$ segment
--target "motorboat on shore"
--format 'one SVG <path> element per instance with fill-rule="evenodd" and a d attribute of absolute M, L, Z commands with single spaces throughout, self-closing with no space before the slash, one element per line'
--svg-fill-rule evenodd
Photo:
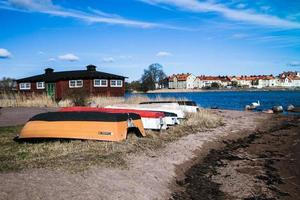
<path fill-rule="evenodd" d="M 185 115 L 183 111 L 180 109 L 175 109 L 170 107 L 166 107 L 158 105 L 150 105 L 132 104 L 118 104 L 120 105 L 116 105 L 106 106 L 106 108 L 111 108 L 128 109 L 139 110 L 143 111 L 147 111 L 164 112 L 165 114 L 166 121 L 167 125 L 173 125 L 180 124 L 180 120 L 184 119 Z"/>
<path fill-rule="evenodd" d="M 171 126 L 175 125 L 180 124 L 180 121 L 178 119 L 177 114 L 170 112 L 163 112 L 165 115 L 166 124 L 169 126 Z"/>
<path fill-rule="evenodd" d="M 27 122 L 16 139 L 50 138 L 75 139 L 97 140 L 112 141 L 121 141 L 127 138 L 128 129 L 135 129 L 142 136 L 146 136 L 141 118 L 137 113 L 121 113 L 87 112 L 49 112 L 36 115 Z"/>
<path fill-rule="evenodd" d="M 143 123 L 144 129 L 160 130 L 162 129 L 163 130 L 167 129 L 167 123 L 165 118 L 165 114 L 162 112 L 145 111 L 139 110 L 128 109 L 112 108 L 103 108 L 83 107 L 66 107 L 61 109 L 60 108 L 60 112 L 98 112 L 117 113 L 134 113 L 140 115 Z"/>
<path fill-rule="evenodd" d="M 200 108 L 197 105 L 194 101 L 183 101 L 178 100 L 180 101 L 150 101 L 142 102 L 139 104 L 144 105 L 149 105 L 147 104 L 156 105 L 160 105 L 164 106 L 173 107 L 175 108 L 178 107 L 183 111 L 185 112 L 192 113 L 198 112 Z"/>
<path fill-rule="evenodd" d="M 111 107 L 124 108 L 128 108 L 138 110 L 159 111 L 157 112 L 168 112 L 175 113 L 179 119 L 183 119 L 185 118 L 185 114 L 181 109 L 181 108 L 174 106 L 163 105 L 155 104 L 117 104 L 115 105 L 110 106 L 106 106 L 107 108 Z"/>

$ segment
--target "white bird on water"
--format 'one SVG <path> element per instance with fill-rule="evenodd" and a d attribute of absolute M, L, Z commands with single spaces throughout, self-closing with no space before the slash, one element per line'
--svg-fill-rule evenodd
<path fill-rule="evenodd" d="M 258 102 L 255 102 L 251 103 L 251 106 L 256 108 L 257 107 L 261 106 L 260 105 L 260 101 L 258 99 Z"/>

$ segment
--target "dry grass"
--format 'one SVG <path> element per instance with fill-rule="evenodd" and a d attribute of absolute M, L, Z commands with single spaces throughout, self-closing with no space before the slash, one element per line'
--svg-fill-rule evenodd
<path fill-rule="evenodd" d="M 57 107 L 57 103 L 46 95 L 34 94 L 34 93 L 26 95 L 19 93 L 0 93 L 0 107 Z"/>
<path fill-rule="evenodd" d="M 70 107 L 75 105 L 71 99 L 67 99 L 57 102 L 44 94 L 31 94 L 25 95 L 21 93 L 0 93 L 0 107 Z M 114 104 L 123 104 L 121 103 L 130 104 L 137 104 L 141 102 L 151 100 L 145 95 L 134 95 L 128 98 L 120 97 L 107 97 L 99 96 L 89 97 L 86 102 L 89 102 L 86 104 L 96 107 L 102 107 Z M 155 101 L 166 100 L 170 101 L 173 100 L 187 100 L 185 99 L 167 98 L 163 98 L 159 96 L 152 100 L 157 100 Z"/>
<path fill-rule="evenodd" d="M 31 168 L 60 168 L 72 170 L 84 170 L 90 167 L 90 166 L 101 165 L 112 167 L 126 167 L 126 156 L 132 153 L 136 153 L 149 150 L 156 150 L 163 147 L 170 142 L 177 140 L 184 136 L 195 133 L 222 125 L 221 119 L 216 115 L 203 110 L 198 113 L 189 115 L 189 118 L 180 125 L 161 133 L 159 132 L 147 131 L 147 137 L 139 138 L 132 134 L 129 135 L 127 140 L 120 142 L 103 142 L 95 141 L 65 140 L 41 141 L 34 143 L 18 143 L 12 140 L 20 131 L 22 127 L 21 126 L 15 127 L 0 128 L 0 172 L 26 169 Z"/>
<path fill-rule="evenodd" d="M 161 100 L 169 101 L 182 100 L 186 100 L 188 99 L 168 98 L 158 96 L 154 99 L 150 99 L 150 98 L 144 95 L 134 95 L 127 98 L 119 97 L 92 97 L 88 99 L 89 104 L 99 107 L 103 107 L 114 104 L 124 104 L 122 103 L 129 104 L 139 104 L 139 103 L 152 100 L 153 101 L 163 101 Z"/>

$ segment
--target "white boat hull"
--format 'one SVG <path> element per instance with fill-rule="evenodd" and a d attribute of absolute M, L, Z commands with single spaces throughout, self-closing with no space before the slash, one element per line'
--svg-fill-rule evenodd
<path fill-rule="evenodd" d="M 183 111 L 184 112 L 190 113 L 194 113 L 198 112 L 199 108 L 198 106 L 181 105 L 180 105 L 177 103 L 154 103 L 152 104 L 141 104 L 144 105 L 148 105 L 159 106 L 157 105 L 164 107 L 176 109 L 179 109 Z"/>
<path fill-rule="evenodd" d="M 180 110 L 176 110 L 171 108 L 164 107 L 160 107 L 154 106 L 148 107 L 137 105 L 124 104 L 120 105 L 106 106 L 106 108 L 112 108 L 129 109 L 140 110 L 151 111 L 166 112 L 170 113 L 174 113 L 178 116 L 177 117 L 173 116 L 165 116 L 164 118 L 167 125 L 173 125 L 180 124 L 180 119 L 183 119 L 184 117 L 184 112 Z"/>
<path fill-rule="evenodd" d="M 167 120 L 164 118 L 147 118 L 143 117 L 141 118 L 144 128 L 144 129 L 159 130 L 163 130 L 167 129 Z"/>

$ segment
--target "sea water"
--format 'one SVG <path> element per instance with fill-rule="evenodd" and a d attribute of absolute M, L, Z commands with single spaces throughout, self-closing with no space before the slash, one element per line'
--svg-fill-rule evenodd
<path fill-rule="evenodd" d="M 178 92 L 170 93 L 160 93 L 138 94 L 141 95 L 145 95 L 152 99 L 159 97 L 165 97 L 186 98 L 190 100 L 194 101 L 200 106 L 205 108 L 209 108 L 216 107 L 220 109 L 240 110 L 244 110 L 246 105 L 256 102 L 260 101 L 260 106 L 257 110 L 264 110 L 272 108 L 274 106 L 282 106 L 285 110 L 290 103 L 295 106 L 300 107 L 300 90 L 296 91 L 232 91 L 196 92 L 192 92 L 176 93 Z M 137 94 L 126 94 L 126 97 L 129 97 Z"/>

